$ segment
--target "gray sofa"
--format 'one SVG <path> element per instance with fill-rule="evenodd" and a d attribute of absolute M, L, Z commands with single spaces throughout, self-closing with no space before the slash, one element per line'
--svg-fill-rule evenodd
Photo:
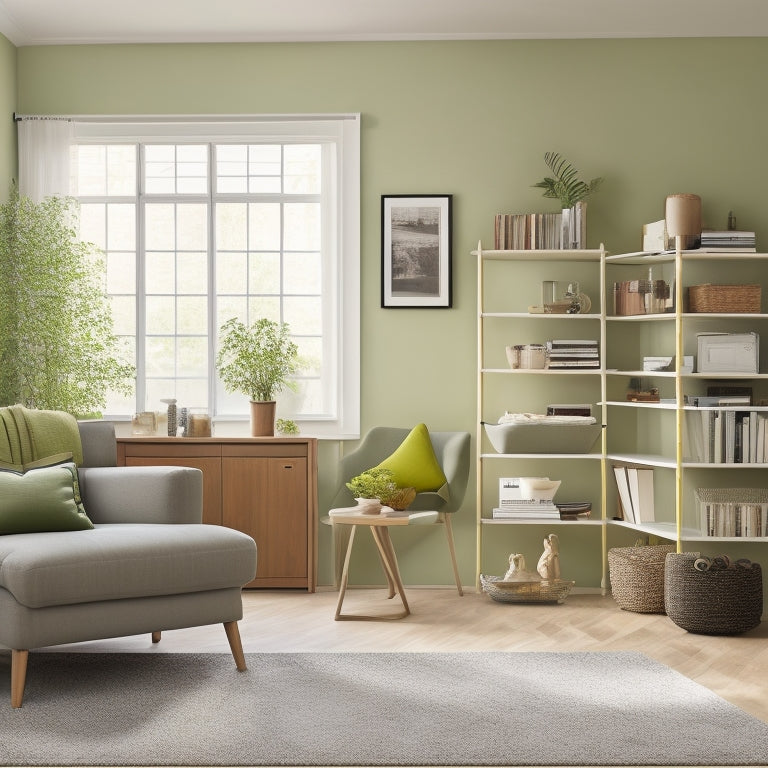
<path fill-rule="evenodd" d="M 11 706 L 21 707 L 30 650 L 53 645 L 146 633 L 157 643 L 161 631 L 223 622 L 237 669 L 246 669 L 237 622 L 242 616 L 241 587 L 254 578 L 256 569 L 256 545 L 251 537 L 229 528 L 202 524 L 202 473 L 197 469 L 178 467 L 117 467 L 114 428 L 106 422 L 79 422 L 84 460 L 77 472 L 86 513 L 96 527 L 91 530 L 0 535 L 0 644 L 11 650 Z"/>

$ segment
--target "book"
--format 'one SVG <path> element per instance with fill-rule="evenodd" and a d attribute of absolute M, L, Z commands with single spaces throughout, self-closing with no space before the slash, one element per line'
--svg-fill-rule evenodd
<path fill-rule="evenodd" d="M 629 485 L 626 467 L 615 465 L 613 466 L 621 506 L 623 519 L 629 523 L 635 523 L 635 520 L 629 488 Z"/>
<path fill-rule="evenodd" d="M 546 409 L 546 415 L 565 415 L 584 416 L 588 417 L 592 416 L 592 408 L 590 404 L 549 404 Z"/>
<path fill-rule="evenodd" d="M 655 522 L 653 470 L 644 468 L 626 467 L 629 489 L 635 522 L 640 523 Z"/>

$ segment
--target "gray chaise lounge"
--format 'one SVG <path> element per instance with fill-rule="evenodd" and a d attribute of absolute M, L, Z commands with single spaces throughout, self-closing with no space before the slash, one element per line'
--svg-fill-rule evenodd
<path fill-rule="evenodd" d="M 0 535 L 0 644 L 11 650 L 11 703 L 14 708 L 22 705 L 29 650 L 54 645 L 152 632 L 152 641 L 159 641 L 161 631 L 223 622 L 238 670 L 246 668 L 237 622 L 242 616 L 241 587 L 254 578 L 256 569 L 256 544 L 251 537 L 228 528 L 202 524 L 202 473 L 196 469 L 176 467 L 117 467 L 114 429 L 106 422 L 80 422 L 84 461 L 78 472 L 86 513 L 95 525 L 93 530 Z"/>

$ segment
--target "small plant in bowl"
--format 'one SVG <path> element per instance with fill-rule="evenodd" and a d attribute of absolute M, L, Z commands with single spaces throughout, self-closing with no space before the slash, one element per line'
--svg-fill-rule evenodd
<path fill-rule="evenodd" d="M 278 418 L 275 423 L 275 429 L 277 434 L 285 436 L 294 436 L 299 434 L 299 428 L 296 422 L 294 420 Z"/>
<path fill-rule="evenodd" d="M 352 492 L 356 499 L 378 500 L 382 505 L 390 507 L 395 510 L 405 510 L 412 503 L 416 493 L 415 488 L 401 488 L 396 484 L 392 471 L 384 468 L 374 468 L 364 472 L 350 480 L 345 486 Z"/>

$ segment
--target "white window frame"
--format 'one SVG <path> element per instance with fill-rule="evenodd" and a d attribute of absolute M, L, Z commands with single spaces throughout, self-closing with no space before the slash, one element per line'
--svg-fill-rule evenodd
<path fill-rule="evenodd" d="M 335 177 L 337 181 L 333 212 L 337 220 L 338 243 L 330 244 L 329 252 L 338 254 L 335 263 L 324 274 L 323 297 L 330 297 L 335 311 L 332 317 L 330 341 L 336 348 L 336 370 L 329 374 L 335 385 L 335 416 L 301 419 L 298 423 L 303 434 L 330 439 L 357 439 L 360 435 L 360 114 L 332 114 L 328 115 L 197 116 L 70 116 L 74 124 L 74 142 L 78 144 L 161 142 L 165 143 L 224 142 L 275 141 L 332 142 L 335 146 Z M 216 434 L 220 436 L 247 434 L 247 419 L 216 416 Z M 209 365 L 210 387 L 215 398 L 215 372 L 211 361 Z M 214 321 L 212 312 L 209 333 L 215 335 Z M 141 320 L 138 327 L 143 327 L 143 307 L 138 307 Z M 213 195 L 213 205 L 219 199 L 227 195 Z"/>

